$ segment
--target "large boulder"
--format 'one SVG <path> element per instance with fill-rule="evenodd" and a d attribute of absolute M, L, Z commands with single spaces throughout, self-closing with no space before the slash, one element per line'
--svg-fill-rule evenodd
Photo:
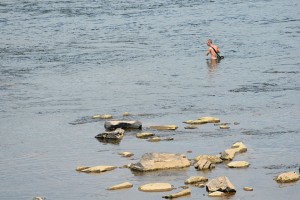
<path fill-rule="evenodd" d="M 206 185 L 206 190 L 209 192 L 213 192 L 217 191 L 229 193 L 236 192 L 236 190 L 234 186 L 229 180 L 226 176 L 222 176 L 215 179 L 210 180 Z"/>
<path fill-rule="evenodd" d="M 142 157 L 139 162 L 135 164 L 132 164 L 128 167 L 132 170 L 140 171 L 144 172 L 147 171 L 151 171 L 165 169 L 176 169 L 180 168 L 189 167 L 190 166 L 190 162 L 185 155 L 181 154 L 160 153 L 147 153 L 142 156 Z"/>
<path fill-rule="evenodd" d="M 280 183 L 284 183 L 293 182 L 300 180 L 300 175 L 298 173 L 294 172 L 286 172 L 284 173 L 283 173 L 276 177 L 275 180 Z"/>
<path fill-rule="evenodd" d="M 105 129 L 108 130 L 114 130 L 118 128 L 127 129 L 142 129 L 142 123 L 139 121 L 134 121 L 136 120 L 129 121 L 123 120 L 121 121 L 117 120 L 113 120 L 111 121 L 106 121 L 104 125 Z"/>
<path fill-rule="evenodd" d="M 104 139 L 115 140 L 119 140 L 123 138 L 125 131 L 123 129 L 119 128 L 113 131 L 109 131 L 102 133 L 99 134 L 95 136 L 95 138 Z"/>

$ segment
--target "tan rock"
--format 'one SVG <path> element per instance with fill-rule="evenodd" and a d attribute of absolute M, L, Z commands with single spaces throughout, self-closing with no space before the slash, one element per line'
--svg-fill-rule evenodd
<path fill-rule="evenodd" d="M 143 132 L 141 133 L 137 133 L 136 137 L 138 138 L 145 139 L 151 137 L 155 135 L 154 133 L 147 132 Z"/>
<path fill-rule="evenodd" d="M 162 130 L 175 130 L 179 127 L 175 125 L 161 125 L 159 126 L 150 126 L 151 129 Z"/>
<path fill-rule="evenodd" d="M 160 192 L 169 191 L 173 190 L 173 186 L 171 184 L 167 183 L 151 183 L 143 185 L 138 188 L 140 191 L 149 192 Z"/>
<path fill-rule="evenodd" d="M 198 162 L 194 164 L 194 167 L 198 170 L 203 170 L 216 168 L 214 167 L 216 166 L 209 161 L 205 159 L 200 159 L 202 160 L 196 161 Z"/>
<path fill-rule="evenodd" d="M 120 152 L 119 155 L 121 155 L 123 157 L 130 157 L 134 155 L 132 152 Z"/>
<path fill-rule="evenodd" d="M 250 164 L 248 162 L 244 161 L 233 161 L 227 164 L 227 166 L 231 168 L 242 168 L 249 167 Z"/>
<path fill-rule="evenodd" d="M 124 111 L 123 116 L 129 116 L 132 115 L 128 112 L 125 112 Z"/>
<path fill-rule="evenodd" d="M 113 118 L 112 115 L 108 114 L 100 114 L 92 116 L 93 119 L 112 119 Z"/>
<path fill-rule="evenodd" d="M 225 195 L 225 193 L 224 192 L 216 191 L 215 192 L 209 193 L 208 196 L 211 197 L 220 197 Z"/>
<path fill-rule="evenodd" d="M 249 187 L 244 187 L 243 190 L 248 191 L 253 191 L 253 188 Z"/>
<path fill-rule="evenodd" d="M 127 182 L 123 183 L 109 187 L 109 188 L 106 189 L 108 190 L 115 190 L 129 188 L 133 187 L 133 184 L 129 183 L 130 182 Z"/>
<path fill-rule="evenodd" d="M 213 117 L 210 116 L 206 117 L 202 117 L 197 120 L 199 120 L 203 121 L 205 123 L 219 123 L 220 121 L 220 119 Z"/>
<path fill-rule="evenodd" d="M 241 142 L 237 142 L 233 144 L 231 148 L 235 149 L 240 153 L 246 152 L 247 150 L 247 148 L 245 144 Z"/>
<path fill-rule="evenodd" d="M 188 126 L 185 126 L 184 129 L 197 129 L 199 127 L 192 125 Z"/>
<path fill-rule="evenodd" d="M 149 139 L 146 141 L 153 142 L 158 142 L 162 140 L 160 137 L 153 137 Z"/>
<path fill-rule="evenodd" d="M 286 172 L 281 174 L 275 178 L 276 181 L 282 183 L 294 182 L 300 180 L 300 175 L 296 172 Z"/>
<path fill-rule="evenodd" d="M 149 171 L 165 169 L 177 169 L 181 168 L 188 167 L 190 166 L 190 162 L 185 155 L 181 154 L 160 153 L 147 153 L 142 156 L 142 157 L 139 162 L 135 164 L 131 164 L 130 167 L 131 170 L 144 171 Z"/>
<path fill-rule="evenodd" d="M 221 129 L 230 129 L 230 127 L 226 125 L 222 125 L 218 127 Z"/>
<path fill-rule="evenodd" d="M 229 149 L 225 150 L 225 151 L 221 153 L 221 157 L 219 157 L 223 160 L 232 160 L 237 152 L 239 150 L 235 149 Z"/>
<path fill-rule="evenodd" d="M 78 166 L 76 169 L 76 171 L 81 171 L 86 169 L 90 167 L 87 166 Z"/>
<path fill-rule="evenodd" d="M 88 173 L 99 173 L 107 171 L 110 171 L 116 168 L 115 166 L 93 166 L 95 167 L 90 167 L 80 170 L 77 171 Z"/>
<path fill-rule="evenodd" d="M 230 193 L 232 192 L 236 192 L 236 190 L 234 186 L 229 180 L 226 176 L 222 176 L 215 179 L 210 180 L 206 185 L 206 188 L 208 192 L 213 192 L 218 191 Z"/>
<path fill-rule="evenodd" d="M 189 188 L 187 189 L 185 189 L 177 193 L 165 196 L 162 197 L 168 199 L 176 198 L 189 195 L 191 194 L 191 189 Z"/>
<path fill-rule="evenodd" d="M 191 177 L 184 181 L 186 182 L 183 183 L 188 184 L 193 184 L 201 182 L 205 182 L 209 180 L 205 177 L 203 176 L 193 176 Z"/>
<path fill-rule="evenodd" d="M 198 161 L 202 159 L 204 159 L 208 160 L 212 163 L 215 164 L 224 162 L 223 161 L 220 157 L 220 155 L 214 155 L 216 156 L 212 155 L 200 155 L 198 156 L 194 159 L 194 160 Z"/>

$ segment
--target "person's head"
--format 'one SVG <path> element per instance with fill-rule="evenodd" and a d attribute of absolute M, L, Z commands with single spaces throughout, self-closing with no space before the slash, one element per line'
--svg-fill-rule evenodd
<path fill-rule="evenodd" d="M 207 46 L 210 46 L 212 44 L 212 40 L 210 39 L 208 39 L 207 42 Z"/>

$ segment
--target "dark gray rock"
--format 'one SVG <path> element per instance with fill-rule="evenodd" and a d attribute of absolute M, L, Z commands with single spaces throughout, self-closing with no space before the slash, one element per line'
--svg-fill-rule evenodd
<path fill-rule="evenodd" d="M 95 136 L 95 138 L 102 139 L 117 140 L 119 140 L 123 138 L 125 131 L 123 129 L 120 128 L 116 129 L 117 130 L 107 132 L 101 133 Z"/>
<path fill-rule="evenodd" d="M 104 126 L 106 130 L 114 130 L 118 128 L 127 129 L 142 129 L 142 123 L 140 121 L 132 120 L 134 121 L 129 121 L 123 120 L 121 121 L 115 120 L 111 121 L 106 121 L 104 125 Z"/>

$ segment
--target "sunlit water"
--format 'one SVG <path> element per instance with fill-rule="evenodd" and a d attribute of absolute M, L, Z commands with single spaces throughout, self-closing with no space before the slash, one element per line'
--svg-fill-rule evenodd
<path fill-rule="evenodd" d="M 90 0 L 64 1 L 53 0 L 45 1 L 30 0 L 26 1 L 2 0 L 0 4 L 0 159 L 0 199 L 31 199 L 37 195 L 50 199 L 159 199 L 163 196 L 177 191 L 165 193 L 145 193 L 138 191 L 138 186 L 151 182 L 168 182 L 177 187 L 182 186 L 185 179 L 194 175 L 203 175 L 211 179 L 225 174 L 236 187 L 237 193 L 229 199 L 299 199 L 300 182 L 284 185 L 276 183 L 273 178 L 281 172 L 298 170 L 300 164 L 299 103 L 300 8 L 298 0 L 242 1 L 158 1 L 94 1 Z M 146 152 L 185 153 L 190 159 L 202 154 L 214 155 L 230 147 L 235 141 L 242 141 L 248 146 L 248 152 L 237 156 L 234 160 L 247 160 L 251 165 L 246 169 L 228 169 L 223 163 L 210 172 L 197 171 L 193 168 L 142 174 L 134 174 L 130 170 L 119 168 L 111 172 L 95 175 L 79 173 L 74 170 L 78 165 L 110 165 L 121 166 L 137 161 Z M 152 143 L 135 138 L 136 132 L 127 132 L 120 144 L 107 144 L 97 141 L 94 136 L 104 131 L 104 121 L 90 119 L 94 114 L 112 114 L 115 119 L 129 119 L 140 120 L 143 124 L 143 131 L 151 131 L 161 136 L 173 137 L 175 141 Z M 230 123 L 230 130 L 222 130 L 211 124 L 203 125 L 194 130 L 184 129 L 183 121 L 203 116 L 213 116 Z M 220 47 L 225 59 L 216 65 L 211 65 L 205 55 L 207 49 L 206 41 L 209 37 Z M 173 132 L 161 132 L 148 130 L 149 125 L 176 124 L 179 128 Z M 133 183 L 134 188 L 111 192 L 105 188 L 126 181 Z M 193 187 L 190 199 L 208 199 L 206 189 Z M 135 153 L 133 160 L 117 155 L 124 150 Z M 254 188 L 253 192 L 242 191 L 245 186 Z M 133 113 L 131 117 L 122 117 L 123 112 Z M 232 124 L 239 121 L 239 125 Z"/>

